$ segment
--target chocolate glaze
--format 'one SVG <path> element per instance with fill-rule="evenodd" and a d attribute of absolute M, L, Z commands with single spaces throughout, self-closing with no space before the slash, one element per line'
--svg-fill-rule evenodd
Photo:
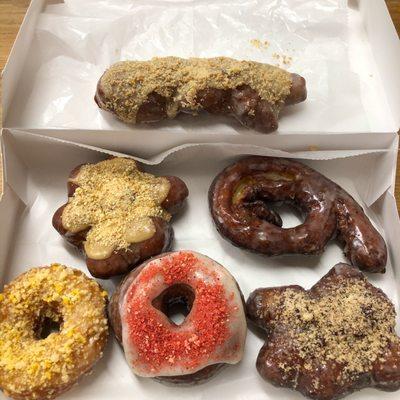
<path fill-rule="evenodd" d="M 92 276 L 103 279 L 107 279 L 113 276 L 124 274 L 130 271 L 143 261 L 153 256 L 161 253 L 170 250 L 173 239 L 173 230 L 170 223 L 158 217 L 151 217 L 157 232 L 150 238 L 138 243 L 132 243 L 127 249 L 115 250 L 110 257 L 102 260 L 98 260 L 86 257 L 86 264 Z M 188 189 L 184 182 L 177 177 L 171 176 L 166 176 L 170 184 L 170 189 L 166 198 L 160 205 L 173 215 L 181 209 L 188 194 Z M 67 231 L 62 224 L 62 213 L 67 203 L 56 210 L 53 216 L 52 223 L 54 228 L 70 243 L 77 248 L 86 256 L 83 245 L 87 234 L 90 228 L 74 233 Z M 81 164 L 73 169 L 70 174 L 67 184 L 68 197 L 72 197 L 78 185 L 70 181 L 78 175 L 80 168 L 85 164 Z"/>
<path fill-rule="evenodd" d="M 260 288 L 251 293 L 247 301 L 246 308 L 247 316 L 250 321 L 266 333 L 266 341 L 258 355 L 256 366 L 259 373 L 263 378 L 276 386 L 294 389 L 306 396 L 318 400 L 334 400 L 366 387 L 374 387 L 388 392 L 400 389 L 400 339 L 389 343 L 386 350 L 373 364 L 371 370 L 354 376 L 350 379 L 340 379 L 344 366 L 334 360 L 321 362 L 317 359 L 313 361 L 313 368 L 304 368 L 305 361 L 300 356 L 297 348 L 290 338 L 287 327 L 276 318 L 279 312 L 282 297 L 287 289 L 305 292 L 312 298 L 317 298 L 329 292 L 331 285 L 341 286 L 343 279 L 359 281 L 364 279 L 363 274 L 357 269 L 346 264 L 338 264 L 308 291 L 297 285 L 269 288 Z M 384 293 L 379 289 L 367 283 L 367 288 L 383 302 L 391 302 Z M 313 384 L 316 380 L 320 382 L 317 387 Z M 292 368 L 282 369 L 282 365 Z"/>
<path fill-rule="evenodd" d="M 305 101 L 307 96 L 306 83 L 305 79 L 299 75 L 291 73 L 292 83 L 289 94 L 285 99 L 283 103 L 273 105 L 260 98 L 258 92 L 247 85 L 244 85 L 231 89 L 206 88 L 197 92 L 196 101 L 200 108 L 195 110 L 189 109 L 186 103 L 177 103 L 178 112 L 188 113 L 193 114 L 203 110 L 212 114 L 232 116 L 245 126 L 251 128 L 267 133 L 278 129 L 278 118 L 281 108 L 286 105 L 291 105 Z M 140 105 L 136 117 L 136 123 L 154 123 L 168 118 L 167 109 L 167 104 L 173 100 L 154 92 L 148 95 L 147 100 Z M 115 110 L 110 109 L 110 105 L 106 106 L 107 100 L 101 85 L 101 78 L 99 79 L 95 96 L 95 101 L 99 107 L 107 111 L 112 111 L 115 115 Z"/>
<path fill-rule="evenodd" d="M 214 180 L 209 191 L 209 204 L 212 217 L 220 234 L 236 246 L 270 256 L 285 254 L 319 254 L 323 251 L 328 241 L 336 237 L 344 247 L 344 253 L 352 264 L 368 272 L 385 272 L 387 257 L 387 250 L 384 240 L 371 223 L 363 210 L 351 196 L 339 186 L 316 171 L 296 161 L 281 158 L 249 156 L 225 168 Z M 305 222 L 293 228 L 281 228 L 282 222 L 279 216 L 268 208 L 268 202 L 282 202 L 291 204 L 300 209 L 305 216 Z"/>

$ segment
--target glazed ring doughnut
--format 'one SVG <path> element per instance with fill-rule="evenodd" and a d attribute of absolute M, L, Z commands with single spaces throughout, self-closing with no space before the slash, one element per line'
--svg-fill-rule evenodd
<path fill-rule="evenodd" d="M 134 373 L 143 377 L 151 377 L 165 383 L 189 385 L 202 382 L 216 374 L 225 365 L 238 363 L 242 358 L 247 329 L 242 296 L 239 288 L 236 282 L 226 269 L 206 256 L 189 251 L 181 251 L 161 255 L 148 261 L 127 276 L 112 297 L 109 307 L 110 320 L 117 338 L 123 347 L 127 361 Z M 183 306 L 184 320 L 179 326 L 169 318 L 172 311 L 177 306 Z"/>
<path fill-rule="evenodd" d="M 384 241 L 355 200 L 342 188 L 316 171 L 296 161 L 280 158 L 252 156 L 243 159 L 224 169 L 214 180 L 209 191 L 209 200 L 210 210 L 218 231 L 227 239 L 235 245 L 252 251 L 272 256 L 284 254 L 318 254 L 322 252 L 327 242 L 336 236 L 344 248 L 345 254 L 354 266 L 369 272 L 385 272 L 387 257 L 387 249 Z M 283 228 L 280 216 L 268 207 L 268 202 L 283 202 L 294 204 L 306 216 L 304 223 L 292 228 Z"/>
<path fill-rule="evenodd" d="M 107 339 L 108 327 L 105 311 L 107 294 L 95 281 L 87 277 L 80 271 L 56 264 L 50 266 L 32 269 L 18 277 L 4 288 L 4 292 L 0 296 L 0 387 L 6 395 L 15 399 L 27 400 L 38 399 L 51 399 L 68 390 L 84 374 L 90 371 L 96 362 L 100 358 Z"/>
<path fill-rule="evenodd" d="M 67 186 L 69 200 L 54 213 L 53 226 L 67 241 L 78 248 L 85 254 L 87 267 L 93 276 L 104 279 L 129 272 L 144 260 L 168 250 L 172 244 L 173 232 L 170 222 L 172 215 L 180 209 L 188 195 L 188 190 L 184 182 L 175 176 L 156 177 L 141 171 L 137 163 L 131 159 L 118 157 L 91 164 L 77 166 L 70 174 Z"/>

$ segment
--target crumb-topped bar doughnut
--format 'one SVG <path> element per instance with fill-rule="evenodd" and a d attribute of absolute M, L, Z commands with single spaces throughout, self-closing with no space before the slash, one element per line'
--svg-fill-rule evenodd
<path fill-rule="evenodd" d="M 206 256 L 190 251 L 180 251 L 164 254 L 146 262 L 127 276 L 114 294 L 109 306 L 110 320 L 117 338 L 124 348 L 126 359 L 134 373 L 143 377 L 151 377 L 163 382 L 178 384 L 192 384 L 199 383 L 211 377 L 225 365 L 238 363 L 242 358 L 247 329 L 243 302 L 240 290 L 235 280 L 226 269 Z M 184 308 L 185 320 L 179 325 L 169 318 L 172 311 L 178 304 Z"/>
<path fill-rule="evenodd" d="M 141 171 L 134 160 L 125 158 L 112 158 L 95 164 L 85 164 L 76 168 L 71 172 L 68 184 L 68 203 L 59 208 L 53 216 L 53 227 L 70 242 L 84 251 L 89 270 L 94 277 L 106 278 L 127 272 L 140 262 L 169 248 L 172 240 L 172 229 L 169 222 L 172 214 L 179 209 L 188 194 L 187 186 L 178 178 L 170 176 L 157 177 Z"/>
<path fill-rule="evenodd" d="M 108 326 L 105 310 L 107 295 L 95 281 L 87 277 L 80 271 L 56 264 L 46 267 L 34 268 L 18 277 L 6 286 L 0 296 L 0 387 L 7 396 L 20 400 L 51 399 L 68 390 L 84 374 L 89 372 L 100 357 L 107 340 Z"/>
<path fill-rule="evenodd" d="M 274 66 L 251 61 L 241 61 L 225 57 L 184 59 L 176 57 L 166 57 L 162 58 L 154 58 L 148 61 L 122 61 L 111 66 L 99 80 L 95 99 L 100 108 L 112 112 L 121 120 L 128 123 L 143 123 L 175 118 L 179 112 L 197 113 L 202 110 L 215 114 L 225 114 L 234 116 L 245 126 L 267 132 L 277 129 L 279 112 L 283 106 L 297 103 L 306 100 L 306 88 L 304 78 Z"/>
<path fill-rule="evenodd" d="M 320 254 L 331 239 L 336 238 L 343 245 L 345 254 L 352 264 L 368 272 L 384 273 L 387 260 L 387 248 L 384 240 L 354 198 L 338 185 L 313 169 L 295 160 L 271 157 L 248 156 L 230 165 L 217 175 L 209 189 L 209 205 L 212 217 L 218 231 L 224 237 L 235 245 L 245 249 L 270 256 L 285 254 Z M 304 222 L 295 227 L 283 228 L 280 216 L 269 206 L 275 202 L 284 202 L 295 206 L 305 217 Z"/>
<path fill-rule="evenodd" d="M 247 301 L 247 314 L 249 319 L 266 332 L 266 341 L 259 354 L 256 366 L 261 376 L 275 385 L 294 389 L 311 398 L 319 400 L 334 400 L 352 392 L 367 387 L 375 387 L 383 390 L 392 391 L 400 388 L 400 340 L 395 331 L 395 310 L 393 305 L 383 292 L 369 283 L 360 271 L 346 264 L 338 264 L 308 291 L 299 286 L 287 286 L 274 288 L 258 289 L 252 293 Z"/>

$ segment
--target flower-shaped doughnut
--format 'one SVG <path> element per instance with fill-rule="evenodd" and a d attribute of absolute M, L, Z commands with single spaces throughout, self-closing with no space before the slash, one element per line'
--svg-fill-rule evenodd
<path fill-rule="evenodd" d="M 266 341 L 258 356 L 256 366 L 261 376 L 276 386 L 292 388 L 313 399 L 322 400 L 332 400 L 366 387 L 373 387 L 388 391 L 400 389 L 400 339 L 395 332 L 395 310 L 393 305 L 383 292 L 369 283 L 360 271 L 346 264 L 338 264 L 308 291 L 299 286 L 287 286 L 274 288 L 258 289 L 251 294 L 247 302 L 247 315 L 250 320 L 267 332 Z"/>
<path fill-rule="evenodd" d="M 169 249 L 173 238 L 173 232 L 169 222 L 172 214 L 180 208 L 188 194 L 188 190 L 184 182 L 174 176 L 157 177 L 141 171 L 134 160 L 126 158 L 113 158 L 93 164 L 84 164 L 77 167 L 71 172 L 68 182 L 68 202 L 58 209 L 53 216 L 53 226 L 68 241 L 83 251 L 86 256 L 87 267 L 92 275 L 99 278 L 106 278 L 127 273 L 144 260 Z"/>

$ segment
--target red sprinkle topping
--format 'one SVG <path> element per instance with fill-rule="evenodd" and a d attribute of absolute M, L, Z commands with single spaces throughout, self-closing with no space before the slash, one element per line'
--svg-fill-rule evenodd
<path fill-rule="evenodd" d="M 126 319 L 131 343 L 136 349 L 142 367 L 144 366 L 153 373 L 165 367 L 176 365 L 189 370 L 209 361 L 210 357 L 229 337 L 229 316 L 235 310 L 229 310 L 225 290 L 216 273 L 207 269 L 196 256 L 189 252 L 181 252 L 162 258 L 159 264 L 152 262 L 141 272 L 130 288 L 125 301 L 127 308 Z M 178 283 L 185 283 L 190 285 L 195 292 L 195 299 L 191 312 L 183 324 L 179 326 L 175 326 L 160 316 L 160 312 L 151 305 L 152 300 L 146 292 L 143 296 L 137 288 L 146 288 L 146 282 L 158 275 L 162 275 L 165 283 L 172 285 Z M 211 277 L 210 283 L 198 278 L 194 273 L 199 270 L 204 274 Z M 186 324 L 189 319 L 192 325 L 190 330 Z"/>

